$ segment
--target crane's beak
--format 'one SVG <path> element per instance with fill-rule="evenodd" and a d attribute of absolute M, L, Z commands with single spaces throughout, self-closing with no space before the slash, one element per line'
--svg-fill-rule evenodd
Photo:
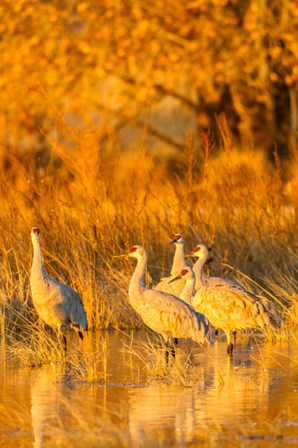
<path fill-rule="evenodd" d="M 128 254 L 124 254 L 120 255 L 113 255 L 113 258 L 121 258 L 128 257 Z"/>
<path fill-rule="evenodd" d="M 171 283 L 182 278 L 182 274 L 180 272 L 180 274 L 170 280 L 168 283 Z"/>
<path fill-rule="evenodd" d="M 194 256 L 193 253 L 188 253 L 190 254 L 186 254 L 183 256 L 188 257 L 193 257 Z"/>

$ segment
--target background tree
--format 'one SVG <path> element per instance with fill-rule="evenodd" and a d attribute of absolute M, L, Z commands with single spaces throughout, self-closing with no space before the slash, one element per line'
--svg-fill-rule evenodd
<path fill-rule="evenodd" d="M 144 126 L 148 126 L 156 148 L 164 142 L 170 149 L 183 147 L 185 132 L 191 129 L 195 136 L 199 128 L 214 128 L 217 115 L 224 112 L 233 135 L 241 144 L 243 150 L 252 147 L 270 148 L 274 141 L 284 153 L 297 130 L 298 50 L 298 15 L 295 1 L 281 2 L 274 0 L 269 3 L 257 0 L 235 1 L 222 0 L 182 2 L 178 0 L 130 1 L 54 0 L 50 1 L 30 0 L 3 1 L 0 6 L 0 13 L 3 18 L 0 29 L 0 99 L 0 140 L 2 148 L 15 150 L 37 148 L 40 153 L 49 146 L 46 136 L 50 135 L 72 146 L 60 120 L 75 128 L 96 130 L 98 145 L 115 131 L 122 146 L 130 146 L 143 132 Z"/>

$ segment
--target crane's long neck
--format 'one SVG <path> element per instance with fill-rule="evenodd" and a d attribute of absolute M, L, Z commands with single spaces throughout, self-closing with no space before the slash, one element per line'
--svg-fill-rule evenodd
<path fill-rule="evenodd" d="M 175 244 L 176 246 L 173 262 L 171 271 L 171 275 L 175 275 L 179 274 L 185 265 L 184 251 L 184 247 L 183 244 Z"/>
<path fill-rule="evenodd" d="M 205 281 L 206 277 L 203 271 L 204 266 L 207 260 L 207 257 L 201 257 L 200 259 L 199 257 L 193 266 L 193 270 L 195 275 L 195 289 L 196 291 L 205 284 Z"/>
<path fill-rule="evenodd" d="M 191 278 L 186 280 L 185 286 L 184 287 L 180 294 L 180 299 L 191 305 L 192 299 L 194 295 L 194 291 L 195 281 L 194 277 Z"/>
<path fill-rule="evenodd" d="M 145 289 L 144 282 L 144 276 L 146 268 L 147 262 L 147 257 L 145 253 L 142 257 L 138 257 L 137 260 L 137 264 L 134 271 L 130 281 L 129 288 L 129 295 L 130 301 L 133 301 L 134 297 L 139 297 L 140 293 Z"/>
<path fill-rule="evenodd" d="M 43 259 L 41 245 L 39 241 L 40 240 L 34 240 L 33 243 L 33 259 L 31 271 L 31 277 L 36 277 L 34 278 L 40 279 L 45 278 L 47 275 L 46 271 L 43 264 Z"/>

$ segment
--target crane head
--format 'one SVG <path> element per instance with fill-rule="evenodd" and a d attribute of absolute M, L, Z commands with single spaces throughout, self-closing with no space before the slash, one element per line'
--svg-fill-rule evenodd
<path fill-rule="evenodd" d="M 178 233 L 174 235 L 173 235 L 172 239 L 170 243 L 171 244 L 184 244 L 184 239 L 182 235 Z"/>
<path fill-rule="evenodd" d="M 31 236 L 34 237 L 34 236 L 38 238 L 40 237 L 40 229 L 37 227 L 33 227 L 31 230 Z"/>
<path fill-rule="evenodd" d="M 128 253 L 120 255 L 113 255 L 113 258 L 118 258 L 129 257 L 140 258 L 145 255 L 145 251 L 143 247 L 139 245 L 134 245 L 130 250 Z"/>
<path fill-rule="evenodd" d="M 177 280 L 181 279 L 186 280 L 195 278 L 194 277 L 194 275 L 192 269 L 188 267 L 184 267 L 178 275 L 170 280 L 169 283 L 171 283 Z"/>
<path fill-rule="evenodd" d="M 193 250 L 190 255 L 199 258 L 206 258 L 207 260 L 208 252 L 208 248 L 204 245 L 197 245 Z"/>
<path fill-rule="evenodd" d="M 143 247 L 139 245 L 134 245 L 130 250 L 130 252 L 128 254 L 129 257 L 139 258 L 144 256 L 145 255 L 145 251 Z"/>

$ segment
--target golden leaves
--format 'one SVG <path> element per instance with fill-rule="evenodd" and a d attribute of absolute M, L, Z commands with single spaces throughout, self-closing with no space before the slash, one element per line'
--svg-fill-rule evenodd
<path fill-rule="evenodd" d="M 94 104 L 96 100 L 94 93 L 95 86 L 108 74 L 127 79 L 137 86 L 135 97 L 140 103 L 140 108 L 154 96 L 154 84 L 160 84 L 164 89 L 174 91 L 180 83 L 189 83 L 198 88 L 201 101 L 219 105 L 224 88 L 236 84 L 245 102 L 262 102 L 270 93 L 270 84 L 284 82 L 286 86 L 297 83 L 298 25 L 296 2 L 291 0 L 281 7 L 275 0 L 272 5 L 252 0 L 245 11 L 241 12 L 236 1 L 218 0 L 193 0 L 189 2 L 158 0 L 151 2 L 125 2 L 78 0 L 70 3 L 62 3 L 57 0 L 42 2 L 35 0 L 3 0 L 0 6 L 0 12 L 6 18 L 0 24 L 0 85 L 9 87 L 2 93 L 6 98 L 0 107 L 17 108 L 17 104 L 6 100 L 14 96 L 12 83 L 16 92 L 22 91 L 24 80 L 35 76 L 39 77 L 55 98 L 59 98 L 62 91 L 67 97 L 67 101 L 75 106 L 77 112 L 88 98 Z M 37 115 L 49 114 L 39 102 L 24 98 Z M 204 113 L 200 111 L 200 122 L 209 122 Z"/>

